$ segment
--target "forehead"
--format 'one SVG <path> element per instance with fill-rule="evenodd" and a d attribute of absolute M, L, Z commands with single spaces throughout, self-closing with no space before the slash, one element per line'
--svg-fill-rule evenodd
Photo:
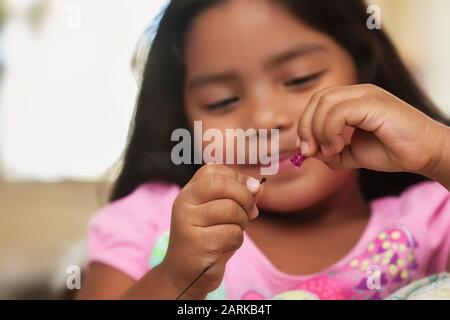
<path fill-rule="evenodd" d="M 220 71 L 226 68 L 232 68 L 247 67 L 251 64 L 257 64 L 264 61 L 275 54 L 303 44 L 313 44 L 325 46 L 330 45 L 330 40 L 324 35 L 314 30 L 305 24 L 299 19 L 291 15 L 281 5 L 265 0 L 230 0 L 208 9 L 199 15 L 194 21 L 186 39 L 185 56 L 188 74 L 193 72 Z"/>

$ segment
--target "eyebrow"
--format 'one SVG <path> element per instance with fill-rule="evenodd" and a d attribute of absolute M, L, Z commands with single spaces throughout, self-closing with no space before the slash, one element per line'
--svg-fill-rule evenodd
<path fill-rule="evenodd" d="M 325 51 L 326 50 L 324 46 L 312 44 L 305 44 L 307 45 L 302 45 L 291 49 L 281 53 L 269 59 L 266 65 L 266 69 L 272 69 L 280 65 L 290 61 L 297 58 L 307 55 L 321 51 Z"/>
<path fill-rule="evenodd" d="M 310 54 L 320 51 L 324 51 L 325 47 L 318 45 L 309 44 L 305 45 L 299 46 L 281 53 L 269 59 L 265 66 L 266 69 L 272 69 L 277 67 L 294 59 Z M 209 84 L 217 83 L 230 82 L 237 79 L 238 77 L 235 73 L 231 72 L 225 72 L 227 73 L 213 74 L 200 76 L 195 78 L 189 82 L 187 86 L 188 90 L 192 90 L 198 87 Z"/>
<path fill-rule="evenodd" d="M 237 79 L 238 78 L 236 74 L 231 72 L 228 73 L 214 74 L 202 76 L 195 78 L 191 81 L 189 82 L 188 87 L 187 85 L 188 90 L 192 90 L 198 87 L 208 84 L 230 82 Z"/>

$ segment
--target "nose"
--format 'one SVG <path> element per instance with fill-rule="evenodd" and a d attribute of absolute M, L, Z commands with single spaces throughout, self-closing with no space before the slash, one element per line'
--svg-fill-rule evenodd
<path fill-rule="evenodd" d="M 279 129 L 280 135 L 293 129 L 296 122 L 288 106 L 282 106 L 282 99 L 278 98 L 274 95 L 270 96 L 267 94 L 252 98 L 251 105 L 252 113 L 251 117 L 252 127 L 256 129 Z"/>

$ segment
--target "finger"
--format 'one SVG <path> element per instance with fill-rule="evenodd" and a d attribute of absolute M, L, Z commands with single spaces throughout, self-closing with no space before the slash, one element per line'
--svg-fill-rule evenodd
<path fill-rule="evenodd" d="M 363 97 L 364 95 L 374 90 L 372 85 L 364 85 L 345 86 L 333 87 L 327 90 L 319 92 L 320 97 L 318 100 L 312 120 L 312 131 L 317 142 L 320 146 L 322 153 L 329 155 L 339 152 L 328 148 L 331 141 L 327 141 L 327 137 L 325 134 L 326 127 L 325 120 L 329 112 L 334 106 L 347 100 L 355 99 Z M 349 137 L 342 135 L 342 139 L 339 139 L 339 148 L 341 151 Z"/>
<path fill-rule="evenodd" d="M 322 136 L 321 130 L 324 116 L 327 112 L 327 108 L 328 108 L 339 101 L 344 98 L 345 90 L 349 90 L 350 94 L 356 95 L 361 89 L 352 88 L 348 89 L 350 87 L 329 87 L 314 94 L 307 105 L 299 121 L 298 128 L 298 133 L 300 140 L 300 148 L 302 153 L 306 156 L 312 156 L 317 152 L 320 146 L 320 142 L 318 141 Z"/>
<path fill-rule="evenodd" d="M 253 193 L 255 201 L 256 205 L 257 204 L 261 197 L 264 191 L 264 184 L 266 184 L 267 178 L 262 178 L 265 180 L 260 180 L 258 181 L 259 185 L 258 191 L 255 193 Z"/>
<path fill-rule="evenodd" d="M 331 156 L 342 151 L 349 139 L 349 130 L 346 131 L 347 124 L 344 122 L 342 127 L 331 126 L 329 122 L 334 120 L 331 116 L 336 110 L 336 109 L 345 104 L 352 103 L 350 102 L 356 99 L 350 100 L 345 100 L 342 102 L 334 103 L 335 101 L 331 98 L 326 99 L 322 98 L 313 119 L 313 131 L 320 145 L 320 149 L 325 156 Z"/>
<path fill-rule="evenodd" d="M 314 137 L 322 153 L 326 155 L 331 155 L 325 146 L 327 145 L 325 140 L 324 133 L 324 126 L 325 118 L 329 111 L 334 105 L 336 101 L 335 97 L 331 94 L 326 93 L 321 96 L 318 101 L 313 117 L 311 121 L 311 126 Z M 333 89 L 328 91 L 329 92 L 333 92 Z"/>
<path fill-rule="evenodd" d="M 191 180 L 191 182 L 194 182 L 203 177 L 206 176 L 218 174 L 231 177 L 241 183 L 245 184 L 248 177 L 242 174 L 237 171 L 232 169 L 227 166 L 222 164 L 209 163 L 205 165 L 204 165 L 199 169 L 197 171 L 194 175 Z"/>
<path fill-rule="evenodd" d="M 334 104 L 350 99 L 355 99 L 370 95 L 383 89 L 371 84 L 355 84 L 357 85 L 341 86 L 336 86 L 325 89 L 318 92 L 315 94 L 319 95 L 319 100 L 322 99 L 322 103 L 328 101 L 329 103 Z"/>
<path fill-rule="evenodd" d="M 202 177 L 189 186 L 190 193 L 192 196 L 189 201 L 193 204 L 202 204 L 211 201 L 221 199 L 230 199 L 236 201 L 248 214 L 255 204 L 255 200 L 253 194 L 246 185 L 241 184 L 235 179 L 225 175 L 219 174 L 215 174 Z"/>
<path fill-rule="evenodd" d="M 250 177 L 240 173 L 239 172 L 228 167 L 226 165 L 210 163 L 205 165 L 198 170 L 194 175 L 190 182 L 190 183 L 194 183 L 200 179 L 206 176 L 214 175 L 218 174 L 222 175 L 227 176 L 234 179 L 240 183 L 247 186 L 250 191 L 255 195 L 259 192 L 260 184 L 258 180 L 252 177 Z"/>
<path fill-rule="evenodd" d="M 326 116 L 323 126 L 324 143 L 331 154 L 338 153 L 342 151 L 346 144 L 344 133 L 345 128 L 348 126 L 356 127 L 369 132 L 374 132 L 379 129 L 383 122 L 383 116 L 377 109 L 372 107 L 362 98 L 347 100 L 332 107 Z"/>
<path fill-rule="evenodd" d="M 257 206 L 255 204 L 248 214 L 248 218 L 251 220 L 252 220 L 256 219 L 259 215 L 259 210 Z"/>
<path fill-rule="evenodd" d="M 232 200 L 228 199 L 220 199 L 205 203 L 199 206 L 198 207 L 195 215 L 192 215 L 192 223 L 198 226 L 207 227 L 215 225 L 228 224 L 236 224 L 240 226 L 244 231 L 248 224 L 249 219 L 248 215 L 238 203 Z"/>
<path fill-rule="evenodd" d="M 243 242 L 244 238 L 243 232 L 239 225 L 233 224 L 224 224 L 220 225 L 216 225 L 205 228 L 200 228 L 200 238 L 202 242 L 204 250 L 210 254 L 214 255 L 236 250 L 240 248 Z"/>
<path fill-rule="evenodd" d="M 252 194 L 253 192 L 254 200 L 255 204 L 251 210 L 248 214 L 249 219 L 251 220 L 256 219 L 259 215 L 259 210 L 257 206 L 256 205 L 260 199 L 262 195 L 264 189 L 264 185 L 262 184 L 268 179 L 264 177 L 262 179 L 258 181 L 258 185 L 256 186 L 249 186 L 249 185 L 250 180 L 252 183 L 250 183 L 250 184 L 254 184 L 254 180 L 252 179 L 247 180 L 247 187 L 251 190 L 253 189 Z M 253 191 L 256 189 L 257 187 L 257 191 Z"/>
<path fill-rule="evenodd" d="M 321 152 L 319 152 L 313 157 L 319 160 L 326 164 L 330 169 L 337 170 L 355 169 L 360 167 L 358 163 L 356 162 L 351 150 L 351 146 L 345 146 L 341 152 L 330 156 L 326 156 Z"/>
<path fill-rule="evenodd" d="M 343 135 L 346 145 L 349 145 L 351 143 L 352 139 L 355 130 L 356 129 L 350 126 L 346 125 L 344 129 Z"/>
<path fill-rule="evenodd" d="M 310 156 L 314 155 L 317 151 L 318 145 L 316 142 L 312 129 L 312 121 L 317 103 L 324 91 L 320 91 L 312 96 L 310 100 L 307 104 L 299 120 L 297 128 L 297 133 L 300 140 L 300 147 L 302 154 L 306 156 Z"/>

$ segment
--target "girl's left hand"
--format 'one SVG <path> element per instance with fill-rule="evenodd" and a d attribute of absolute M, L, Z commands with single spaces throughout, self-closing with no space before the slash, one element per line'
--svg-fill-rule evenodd
<path fill-rule="evenodd" d="M 449 139 L 443 125 L 386 91 L 374 85 L 364 84 L 351 86 L 329 88 L 315 94 L 306 107 L 298 123 L 298 132 L 302 154 L 308 157 L 312 156 L 322 161 L 334 170 L 344 169 L 363 168 L 380 171 L 393 172 L 412 172 L 424 174 L 433 166 L 444 139 Z"/>

